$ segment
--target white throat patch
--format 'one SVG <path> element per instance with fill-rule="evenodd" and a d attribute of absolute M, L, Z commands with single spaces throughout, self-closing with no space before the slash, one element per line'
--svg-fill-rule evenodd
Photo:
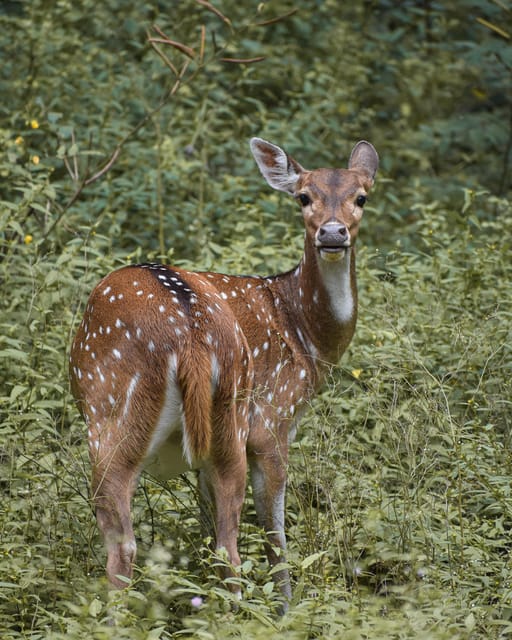
<path fill-rule="evenodd" d="M 350 269 L 352 257 L 352 248 L 348 247 L 342 260 L 334 262 L 325 261 L 320 259 L 318 262 L 324 285 L 329 297 L 332 311 L 336 319 L 340 323 L 346 323 L 352 318 L 354 311 L 354 299 L 351 287 L 350 274 Z"/>

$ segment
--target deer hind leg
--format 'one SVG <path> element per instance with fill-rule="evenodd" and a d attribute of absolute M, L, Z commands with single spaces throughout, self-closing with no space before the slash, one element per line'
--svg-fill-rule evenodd
<path fill-rule="evenodd" d="M 209 476 L 204 469 L 200 469 L 198 475 L 198 488 L 199 514 L 201 529 L 202 538 L 213 537 L 215 536 L 214 507 L 214 498 L 209 480 Z"/>
<path fill-rule="evenodd" d="M 245 445 L 247 430 L 244 422 L 237 419 L 234 403 L 232 401 L 226 408 L 219 411 L 214 410 L 213 422 L 214 434 L 210 459 L 201 471 L 200 486 L 203 503 L 202 508 L 203 516 L 212 523 L 216 551 L 225 550 L 229 564 L 220 570 L 222 579 L 230 578 L 236 575 L 236 569 L 240 564 L 237 541 L 242 508 L 245 495 L 247 467 Z M 240 589 L 238 585 L 228 584 L 229 589 L 240 597 Z M 215 433 L 221 430 L 224 435 L 223 439 L 215 437 Z"/>
<path fill-rule="evenodd" d="M 241 512 L 245 493 L 246 477 L 246 468 L 245 461 L 239 461 L 229 468 L 222 464 L 213 464 L 208 468 L 204 469 L 204 476 L 212 502 L 213 520 L 215 544 L 215 550 L 219 552 L 226 551 L 229 564 L 234 568 L 240 565 L 237 542 Z M 235 572 L 227 566 L 221 570 L 222 579 L 232 577 Z M 239 592 L 238 587 L 231 589 Z"/>
<path fill-rule="evenodd" d="M 269 564 L 272 567 L 285 561 L 286 542 L 284 522 L 285 514 L 286 472 L 286 446 L 281 452 L 277 442 L 272 438 L 272 453 L 258 453 L 253 452 L 249 459 L 254 504 L 260 525 L 265 531 L 267 535 L 267 540 L 265 546 Z M 284 598 L 282 613 L 286 610 L 292 594 L 288 569 L 284 568 L 272 574 L 274 581 L 279 588 Z"/>
<path fill-rule="evenodd" d="M 120 462 L 110 448 L 109 453 L 102 455 L 102 449 L 100 445 L 93 458 L 92 494 L 98 526 L 104 539 L 107 551 L 107 561 L 106 570 L 108 581 L 113 588 L 124 588 L 132 577 L 134 560 L 136 553 L 136 543 L 131 520 L 131 502 L 136 486 L 139 474 L 135 466 L 128 466 Z"/>

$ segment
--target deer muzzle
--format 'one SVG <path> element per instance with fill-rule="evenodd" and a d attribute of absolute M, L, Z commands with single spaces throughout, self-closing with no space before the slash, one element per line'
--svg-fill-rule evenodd
<path fill-rule="evenodd" d="M 321 226 L 317 231 L 315 237 L 315 245 L 322 259 L 330 261 L 336 261 L 343 258 L 346 251 L 351 245 L 350 236 L 348 229 L 343 223 L 335 222 L 330 222 Z"/>

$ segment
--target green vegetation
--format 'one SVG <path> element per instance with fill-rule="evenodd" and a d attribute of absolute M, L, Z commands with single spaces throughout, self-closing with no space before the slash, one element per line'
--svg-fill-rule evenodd
<path fill-rule="evenodd" d="M 451 639 L 508 638 L 512 633 L 511 494 L 512 458 L 512 269 L 511 162 L 512 132 L 512 11 L 504 0 L 404 1 L 277 0 L 263 4 L 217 1 L 218 15 L 203 1 L 170 2 L 10 0 L 0 6 L 0 290 L 0 635 L 3 639 L 38 638 L 236 638 Z M 103 553 L 88 496 L 89 467 L 83 426 L 68 394 L 67 351 L 89 291 L 103 274 L 125 263 L 157 259 L 199 269 L 265 274 L 290 268 L 300 255 L 302 230 L 295 204 L 265 186 L 251 158 L 247 141 L 258 134 L 284 146 L 307 167 L 344 165 L 353 142 L 368 138 L 382 156 L 377 186 L 366 209 L 359 241 L 360 320 L 354 342 L 305 418 L 291 454 L 287 525 L 296 599 L 284 619 L 275 619 L 271 585 L 250 497 L 247 501 L 240 542 L 245 597 L 237 613 L 231 613 L 230 596 L 220 585 L 200 536 L 192 477 L 162 487 L 145 477 L 133 504 L 140 562 L 133 587 L 109 597 L 117 627 L 109 627 Z M 162 41 L 167 37 L 194 49 L 189 55 Z M 221 59 L 262 57 L 264 61 L 239 64 Z"/>

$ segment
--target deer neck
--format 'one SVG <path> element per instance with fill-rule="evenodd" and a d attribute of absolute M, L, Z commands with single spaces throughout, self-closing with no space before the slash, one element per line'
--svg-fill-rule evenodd
<path fill-rule="evenodd" d="M 293 301 L 293 311 L 298 324 L 302 326 L 307 337 L 306 343 L 319 363 L 336 364 L 347 347 L 354 333 L 357 316 L 357 291 L 354 247 L 349 248 L 342 260 L 331 262 L 320 259 L 315 248 L 306 239 L 305 250 L 301 261 L 296 269 L 286 274 L 284 283 L 288 291 L 288 299 Z"/>

